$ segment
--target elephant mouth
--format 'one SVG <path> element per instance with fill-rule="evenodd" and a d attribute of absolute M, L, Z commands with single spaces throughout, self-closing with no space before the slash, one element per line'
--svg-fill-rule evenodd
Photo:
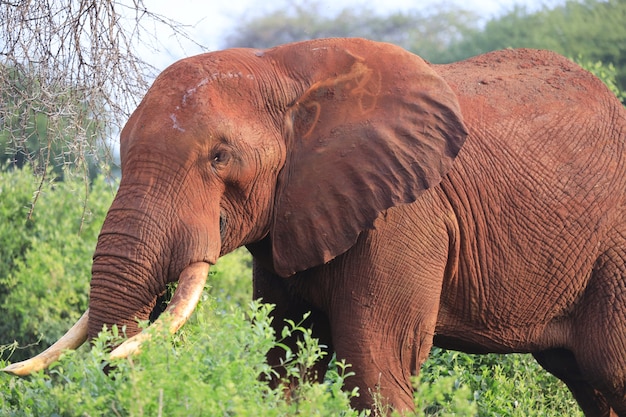
<path fill-rule="evenodd" d="M 168 287 L 163 295 L 157 297 L 155 306 L 150 313 L 148 320 L 149 320 L 149 323 L 154 323 L 166 309 L 173 295 L 173 294 L 169 286 Z"/>
<path fill-rule="evenodd" d="M 186 267 L 181 273 L 179 279 L 179 284 L 169 304 L 161 316 L 149 327 L 159 329 L 165 326 L 170 333 L 174 333 L 185 324 L 195 309 L 204 288 L 209 270 L 209 264 L 205 262 L 196 262 Z M 12 364 L 1 370 L 19 376 L 25 376 L 46 368 L 58 359 L 65 350 L 72 350 L 78 348 L 87 340 L 89 309 L 87 310 L 70 330 L 55 343 L 46 350 L 38 355 L 25 361 Z M 124 358 L 139 351 L 141 344 L 150 338 L 151 333 L 147 329 L 125 341 L 111 352 L 110 359 Z M 169 316 L 165 320 L 163 316 Z"/>

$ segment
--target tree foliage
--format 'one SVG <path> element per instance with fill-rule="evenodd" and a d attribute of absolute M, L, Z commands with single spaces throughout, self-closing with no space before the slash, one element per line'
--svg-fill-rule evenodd
<path fill-rule="evenodd" d="M 621 91 L 626 91 L 626 15 L 626 2 L 619 0 L 568 0 L 562 4 L 553 8 L 546 8 L 532 12 L 521 6 L 514 7 L 509 13 L 488 22 L 483 30 L 466 37 L 459 42 L 451 45 L 449 60 L 457 60 L 489 51 L 511 47 L 515 48 L 519 47 L 549 49 L 572 58 L 580 57 L 584 60 L 614 65 L 616 69 L 616 84 Z"/>
<path fill-rule="evenodd" d="M 396 44 L 410 50 L 418 50 L 426 58 L 442 53 L 453 42 L 460 40 L 467 34 L 477 29 L 478 18 L 474 12 L 453 9 L 447 3 L 425 11 L 415 10 L 408 12 L 396 12 L 385 16 L 379 15 L 367 8 L 347 8 L 330 17 L 322 13 L 322 2 L 301 3 L 293 1 L 267 15 L 247 17 L 226 39 L 224 47 L 239 47 L 266 48 L 285 43 L 325 37 L 362 37 Z"/>
<path fill-rule="evenodd" d="M 626 18 L 626 2 L 619 0 L 567 0 L 561 4 L 550 8 L 544 6 L 541 10 L 532 11 L 522 6 L 515 6 L 505 15 L 489 20 L 483 30 L 470 33 L 459 41 L 451 44 L 446 54 L 437 59 L 438 62 L 451 62 L 489 51 L 506 48 L 528 48 L 549 49 L 576 60 L 599 77 L 624 101 L 624 96 L 618 91 L 626 91 L 626 27 L 623 23 Z"/>

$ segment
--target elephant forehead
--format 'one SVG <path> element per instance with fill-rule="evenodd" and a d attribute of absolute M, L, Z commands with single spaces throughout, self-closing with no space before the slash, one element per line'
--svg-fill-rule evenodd
<path fill-rule="evenodd" d="M 241 113 L 241 107 L 253 106 L 256 101 L 253 94 L 256 77 L 251 71 L 237 68 L 233 63 L 216 65 L 205 57 L 201 56 L 177 62 L 159 76 L 146 96 L 142 105 L 146 116 L 162 120 L 166 127 L 182 132 L 187 131 L 192 125 L 197 126 L 200 122 L 209 123 L 216 118 L 220 119 L 236 110 Z"/>
<path fill-rule="evenodd" d="M 222 90 L 228 91 L 249 86 L 250 82 L 255 81 L 257 77 L 252 69 L 243 62 L 240 57 L 233 56 L 225 51 L 199 55 L 181 60 L 173 64 L 161 73 L 150 90 L 154 90 L 159 94 L 165 94 L 182 106 L 189 104 L 194 100 L 205 95 L 204 93 L 217 94 Z"/>

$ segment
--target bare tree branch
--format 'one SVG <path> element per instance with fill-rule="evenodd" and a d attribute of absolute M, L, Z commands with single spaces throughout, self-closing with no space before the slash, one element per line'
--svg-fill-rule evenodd
<path fill-rule="evenodd" d="M 137 54 L 137 46 L 159 49 L 158 33 L 165 27 L 177 37 L 190 41 L 185 26 L 166 17 L 150 12 L 142 0 L 0 0 L 0 145 L 0 166 L 9 156 L 17 163 L 30 163 L 40 174 L 49 165 L 68 164 L 86 172 L 89 161 L 110 158 L 111 152 L 106 149 L 106 139 L 113 137 L 147 89 L 149 81 L 157 70 Z"/>

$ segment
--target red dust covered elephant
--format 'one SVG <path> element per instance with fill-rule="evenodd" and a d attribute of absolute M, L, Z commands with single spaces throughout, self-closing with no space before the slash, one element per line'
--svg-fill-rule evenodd
<path fill-rule="evenodd" d="M 361 389 L 354 406 L 369 408 L 375 388 L 396 409 L 412 408 L 411 375 L 416 374 L 433 345 L 471 352 L 531 352 L 544 367 L 567 384 L 587 416 L 626 415 L 626 110 L 599 80 L 562 57 L 543 50 L 503 50 L 449 65 L 432 65 L 396 46 L 357 39 L 327 39 L 290 44 L 266 50 L 234 49 L 195 56 L 175 63 L 159 76 L 121 133 L 122 181 L 105 221 L 94 257 L 89 309 L 72 333 L 44 356 L 6 369 L 21 374 L 46 365 L 62 348 L 94 337 L 106 325 L 126 326 L 129 336 L 140 332 L 136 321 L 147 319 L 168 282 L 180 280 L 170 310 L 176 318 L 170 328 L 174 332 L 191 312 L 204 283 L 209 265 L 237 247 L 246 245 L 254 257 L 254 295 L 276 305 L 274 323 L 281 327 L 284 318 L 299 319 L 304 311 L 312 310 L 309 323 L 324 344 L 354 367 L 348 384 Z M 268 360 L 278 366 L 280 353 L 272 351 Z M 127 354 L 128 343 L 114 353 Z"/>

